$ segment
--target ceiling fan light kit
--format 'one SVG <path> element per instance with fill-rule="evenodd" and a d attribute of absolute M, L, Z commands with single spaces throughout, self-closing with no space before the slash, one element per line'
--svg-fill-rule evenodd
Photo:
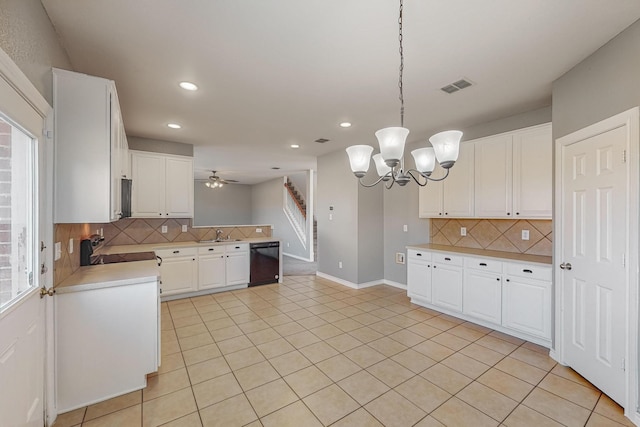
<path fill-rule="evenodd" d="M 395 182 L 402 187 L 413 179 L 419 186 L 424 186 L 430 181 L 441 181 L 447 177 L 450 169 L 458 158 L 460 141 L 462 136 L 462 132 L 455 130 L 441 132 L 432 136 L 429 140 L 432 146 L 413 150 L 411 153 L 415 161 L 416 169 L 404 169 L 404 146 L 410 130 L 404 127 L 404 108 L 403 85 L 404 58 L 403 49 L 403 0 L 400 0 L 399 17 L 399 50 L 400 56 L 399 79 L 400 121 L 401 127 L 389 127 L 378 130 L 375 134 L 379 144 L 380 153 L 373 156 L 379 179 L 370 184 L 365 184 L 362 179 L 366 174 L 369 168 L 373 147 L 366 145 L 356 145 L 346 148 L 352 171 L 359 180 L 360 184 L 365 187 L 372 187 L 381 182 L 388 182 L 385 186 L 389 190 Z M 431 174 L 435 167 L 436 160 L 446 172 L 442 178 L 432 178 Z M 418 177 L 422 177 L 426 180 L 422 184 Z"/>
<path fill-rule="evenodd" d="M 209 176 L 209 180 L 204 184 L 206 187 L 214 189 L 216 188 L 220 188 L 224 186 L 224 184 L 235 183 L 239 182 L 235 180 L 226 180 L 216 175 L 217 171 L 213 170 L 211 176 Z"/>

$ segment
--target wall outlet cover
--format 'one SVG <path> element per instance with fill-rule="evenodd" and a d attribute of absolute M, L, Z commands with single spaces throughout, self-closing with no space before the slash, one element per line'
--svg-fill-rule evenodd
<path fill-rule="evenodd" d="M 256 233 L 262 233 L 262 228 L 256 228 Z"/>
<path fill-rule="evenodd" d="M 467 235 L 467 231 L 466 227 L 461 227 L 460 230 L 460 234 L 461 236 L 465 236 Z"/>
<path fill-rule="evenodd" d="M 343 265 L 341 261 L 339 261 L 338 265 L 341 270 L 343 267 Z"/>
<path fill-rule="evenodd" d="M 529 230 L 522 230 L 522 236 L 521 236 L 523 241 L 528 241 L 529 239 Z"/>
<path fill-rule="evenodd" d="M 403 225 L 403 230 L 404 232 L 408 232 L 408 225 L 404 224 L 406 225 Z"/>
<path fill-rule="evenodd" d="M 398 264 L 405 264 L 405 254 L 401 252 L 397 252 L 395 256 L 396 262 Z"/>
<path fill-rule="evenodd" d="M 181 228 L 182 233 L 183 232 L 187 232 L 188 230 L 188 226 L 185 224 L 183 224 Z"/>
<path fill-rule="evenodd" d="M 168 227 L 166 225 L 162 225 L 164 226 L 161 226 L 161 233 L 166 234 L 168 231 Z"/>

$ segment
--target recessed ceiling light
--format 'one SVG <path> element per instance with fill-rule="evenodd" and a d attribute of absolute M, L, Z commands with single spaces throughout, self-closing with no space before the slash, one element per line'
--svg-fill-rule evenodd
<path fill-rule="evenodd" d="M 290 147 L 294 149 L 296 149 L 300 148 L 300 145 L 296 144 L 292 144 Z"/>
<path fill-rule="evenodd" d="M 168 127 L 174 129 L 180 129 L 181 127 L 181 125 L 174 123 L 171 123 L 167 124 Z"/>
<path fill-rule="evenodd" d="M 185 81 L 179 83 L 180 87 L 186 90 L 192 91 L 196 91 L 198 88 L 198 86 L 193 83 Z"/>
<path fill-rule="evenodd" d="M 345 128 L 351 127 L 353 125 L 349 122 L 342 122 L 341 124 L 340 122 L 340 127 Z"/>

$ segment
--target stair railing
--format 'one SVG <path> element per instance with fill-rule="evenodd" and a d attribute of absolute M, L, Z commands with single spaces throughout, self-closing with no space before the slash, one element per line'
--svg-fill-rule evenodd
<path fill-rule="evenodd" d="M 283 209 L 297 236 L 304 247 L 306 248 L 307 240 L 307 230 L 306 211 L 302 206 L 295 196 L 290 186 L 285 181 L 284 186 L 285 187 L 284 194 L 284 200 Z"/>

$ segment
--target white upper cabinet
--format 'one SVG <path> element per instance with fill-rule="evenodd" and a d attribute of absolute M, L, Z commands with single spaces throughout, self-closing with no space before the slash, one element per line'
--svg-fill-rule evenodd
<path fill-rule="evenodd" d="M 461 143 L 459 157 L 455 164 L 450 170 L 449 176 L 442 182 L 430 181 L 426 186 L 419 189 L 419 214 L 420 218 L 445 217 L 457 218 L 466 217 L 472 217 L 474 213 L 474 145 L 470 143 Z M 432 176 L 437 179 L 445 175 L 445 171 L 437 165 Z"/>
<path fill-rule="evenodd" d="M 126 139 L 114 81 L 63 70 L 53 69 L 54 130 L 55 145 L 54 152 L 55 173 L 54 186 L 54 223 L 98 223 L 118 220 L 121 215 L 121 179 L 123 143 Z"/>
<path fill-rule="evenodd" d="M 193 161 L 191 157 L 168 155 L 156 153 L 136 151 L 131 150 L 132 199 L 132 217 L 155 218 L 163 217 L 167 218 L 171 217 L 186 218 L 193 217 L 194 182 L 193 171 Z"/>
<path fill-rule="evenodd" d="M 552 218 L 552 142 L 551 125 L 547 124 L 517 131 L 480 139 L 475 141 L 476 150 L 475 161 L 475 217 L 484 218 Z"/>

